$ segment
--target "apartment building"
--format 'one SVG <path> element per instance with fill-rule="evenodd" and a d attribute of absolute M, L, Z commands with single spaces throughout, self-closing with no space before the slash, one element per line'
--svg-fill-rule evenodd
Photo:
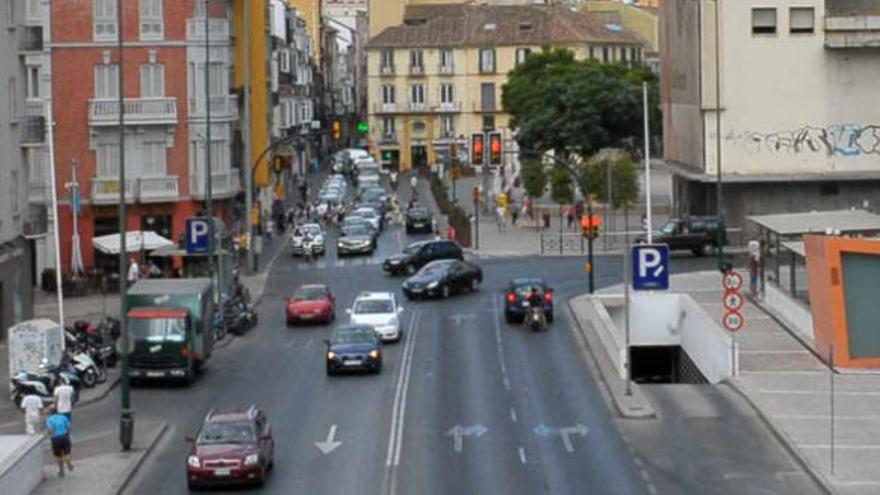
<path fill-rule="evenodd" d="M 29 240 L 38 236 L 46 227 L 35 220 L 40 212 L 30 207 L 28 203 L 30 174 L 29 166 L 32 162 L 37 172 L 42 172 L 39 167 L 42 148 L 45 144 L 45 123 L 42 106 L 37 99 L 42 89 L 41 73 L 30 58 L 38 57 L 43 45 L 42 34 L 34 17 L 39 5 L 35 2 L 22 2 L 18 0 L 0 0 L 0 24 L 4 27 L 0 33 L 0 127 L 0 148 L 3 152 L 0 158 L 0 340 L 5 339 L 5 331 L 9 326 L 32 317 L 32 288 L 35 277 L 33 262 L 34 243 Z M 46 190 L 36 190 L 34 194 L 43 195 Z"/>
<path fill-rule="evenodd" d="M 403 21 L 378 33 L 367 43 L 369 118 L 371 150 L 380 157 L 386 167 L 405 169 L 434 164 L 451 143 L 457 143 L 459 151 L 466 149 L 471 135 L 478 133 L 501 133 L 504 150 L 515 151 L 514 131 L 509 128 L 509 117 L 501 110 L 501 92 L 509 71 L 531 54 L 549 46 L 570 48 L 581 58 L 592 58 L 608 63 L 640 63 L 643 59 L 643 40 L 619 25 L 599 22 L 588 15 L 565 7 L 542 5 L 485 5 L 436 4 L 432 5 L 405 5 Z M 514 153 L 505 153 L 503 162 L 515 169 Z"/>
<path fill-rule="evenodd" d="M 715 181 L 719 166 L 723 177 L 724 212 L 730 226 L 744 226 L 746 215 L 858 207 L 876 208 L 880 203 L 880 101 L 876 96 L 880 72 L 880 32 L 876 28 L 880 14 L 880 0 L 782 0 L 771 2 L 752 0 L 667 0 L 663 7 L 663 26 L 661 91 L 665 156 L 675 175 L 673 196 L 680 211 L 698 213 L 716 211 Z M 720 57 L 716 58 L 716 35 Z M 716 16 L 721 27 L 716 31 Z"/>
<path fill-rule="evenodd" d="M 63 272 L 71 272 L 73 228 L 79 233 L 79 246 L 85 270 L 116 264 L 115 258 L 94 251 L 92 237 L 118 233 L 118 206 L 121 189 L 129 206 L 126 221 L 129 230 L 150 230 L 175 241 L 183 237 L 185 221 L 202 208 L 210 179 L 217 214 L 229 218 L 231 199 L 240 191 L 240 172 L 232 163 L 232 140 L 238 117 L 237 96 L 230 94 L 230 26 L 227 0 L 123 0 L 122 27 L 118 23 L 116 0 L 88 0 L 73 2 L 27 1 L 35 10 L 28 22 L 41 29 L 45 50 L 28 58 L 43 81 L 42 92 L 33 99 L 35 105 L 49 97 L 53 103 L 55 170 L 59 203 L 58 214 Z M 125 184 L 119 182 L 120 155 L 118 133 L 121 93 L 125 124 Z M 46 201 L 36 193 L 48 185 L 48 173 L 31 175 L 29 189 L 33 200 Z M 117 45 L 120 34 L 124 43 L 123 84 L 119 86 L 120 56 Z M 45 162 L 45 153 L 34 151 L 32 169 Z M 79 200 L 71 203 L 70 183 L 78 184 Z M 206 39 L 210 40 L 210 53 L 206 59 Z M 211 120 L 210 134 L 207 125 L 209 103 Z M 75 226 L 72 206 L 78 209 Z"/>

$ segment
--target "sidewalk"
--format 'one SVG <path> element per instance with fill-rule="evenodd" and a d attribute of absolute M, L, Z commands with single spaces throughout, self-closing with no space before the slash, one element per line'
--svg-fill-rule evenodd
<path fill-rule="evenodd" d="M 849 495 L 875 494 L 880 492 L 880 410 L 880 374 L 871 373 L 855 374 L 830 373 L 828 367 L 777 321 L 753 304 L 747 303 L 743 312 L 746 322 L 744 328 L 736 334 L 739 351 L 739 375 L 729 383 L 752 404 L 780 438 L 817 478 L 834 492 Z M 672 276 L 672 290 L 687 293 L 720 323 L 723 308 L 719 276 L 715 271 Z"/>

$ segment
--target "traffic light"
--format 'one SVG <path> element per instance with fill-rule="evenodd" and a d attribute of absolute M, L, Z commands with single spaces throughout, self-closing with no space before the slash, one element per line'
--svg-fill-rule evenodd
<path fill-rule="evenodd" d="M 273 169 L 276 174 L 277 174 L 281 173 L 285 166 L 285 161 L 283 157 L 281 156 L 274 156 L 273 161 Z"/>
<path fill-rule="evenodd" d="M 496 166 L 502 164 L 502 155 L 503 147 L 502 134 L 497 132 L 489 133 L 489 143 L 490 157 L 489 161 L 490 165 Z"/>
<path fill-rule="evenodd" d="M 484 154 L 485 150 L 484 141 L 484 135 L 480 133 L 475 133 L 472 135 L 471 150 L 471 161 L 473 165 L 483 165 L 484 161 Z"/>
<path fill-rule="evenodd" d="M 338 120 L 334 120 L 332 125 L 333 139 L 337 141 L 341 139 L 341 124 Z"/>
<path fill-rule="evenodd" d="M 602 224 L 602 220 L 599 215 L 591 214 L 584 214 L 580 220 L 580 224 L 583 237 L 589 239 L 596 239 L 599 234 L 599 230 Z"/>

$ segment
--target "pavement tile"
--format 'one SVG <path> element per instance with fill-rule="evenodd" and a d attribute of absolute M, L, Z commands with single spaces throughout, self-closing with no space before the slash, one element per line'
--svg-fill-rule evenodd
<path fill-rule="evenodd" d="M 803 349 L 791 353 L 788 351 L 778 351 L 774 349 L 761 353 L 755 353 L 758 351 L 753 350 L 748 353 L 740 353 L 739 359 L 741 371 L 794 371 L 811 370 L 820 371 L 826 368 L 811 353 Z"/>

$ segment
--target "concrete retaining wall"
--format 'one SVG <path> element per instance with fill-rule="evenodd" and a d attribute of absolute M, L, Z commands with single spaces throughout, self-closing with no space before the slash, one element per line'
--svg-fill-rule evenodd
<path fill-rule="evenodd" d="M 1 435 L 0 440 L 0 494 L 7 495 L 28 495 L 42 482 L 46 438 L 40 435 Z"/>
<path fill-rule="evenodd" d="M 787 326 L 795 330 L 810 343 L 814 343 L 814 324 L 812 314 L 810 308 L 799 301 L 793 298 L 773 284 L 769 283 L 765 287 L 765 293 L 764 306 L 768 308 L 772 308 L 772 312 L 786 323 Z"/>

